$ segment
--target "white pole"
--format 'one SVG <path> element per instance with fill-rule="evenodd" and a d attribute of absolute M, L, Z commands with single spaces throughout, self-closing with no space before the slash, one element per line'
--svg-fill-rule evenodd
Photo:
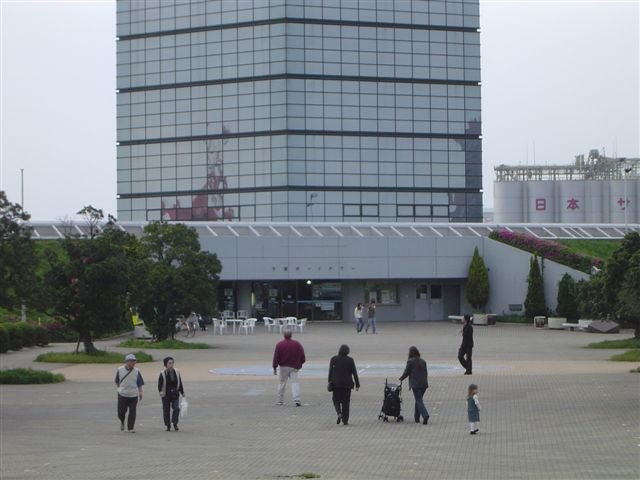
<path fill-rule="evenodd" d="M 627 177 L 628 175 L 626 165 L 627 167 L 626 161 L 627 160 L 625 160 L 623 172 L 624 174 L 624 180 L 623 178 L 624 186 L 624 197 L 625 207 L 624 211 L 625 227 L 625 236 L 628 232 L 628 209 L 629 205 L 627 193 Z"/>
<path fill-rule="evenodd" d="M 22 168 L 20 169 L 21 173 L 21 207 L 24 212 L 24 168 Z"/>

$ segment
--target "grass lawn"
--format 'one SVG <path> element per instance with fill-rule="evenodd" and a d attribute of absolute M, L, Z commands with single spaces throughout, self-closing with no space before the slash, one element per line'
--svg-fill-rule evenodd
<path fill-rule="evenodd" d="M 615 355 L 609 359 L 615 361 L 636 362 L 640 362 L 640 349 L 633 349 L 625 352 L 621 354 Z"/>
<path fill-rule="evenodd" d="M 605 261 L 611 257 L 613 253 L 620 245 L 621 241 L 617 240 L 558 240 L 558 242 L 568 247 L 571 251 L 599 258 Z"/>
<path fill-rule="evenodd" d="M 594 343 L 590 343 L 586 348 L 599 349 L 636 349 L 640 348 L 640 339 L 632 338 L 627 339 L 613 340 L 606 340 L 599 342 Z"/>
<path fill-rule="evenodd" d="M 123 364 L 125 355 L 120 353 L 103 351 L 99 351 L 95 354 L 89 354 L 82 352 L 78 353 L 72 352 L 61 352 L 63 353 L 50 352 L 38 355 L 36 361 L 42 362 L 59 363 L 88 364 Z M 153 357 L 145 352 L 139 351 L 134 353 L 139 363 L 149 362 L 153 361 Z"/>
<path fill-rule="evenodd" d="M 120 343 L 117 347 L 128 348 L 137 348 L 160 349 L 208 349 L 213 347 L 205 343 L 191 342 L 185 342 L 174 339 L 169 339 L 155 342 L 144 340 L 130 339 Z"/>
<path fill-rule="evenodd" d="M 58 383 L 65 381 L 65 377 L 61 374 L 55 374 L 48 371 L 32 370 L 34 369 L 16 368 L 18 369 L 2 370 L 0 372 L 0 384 L 35 384 Z"/>
<path fill-rule="evenodd" d="M 602 342 L 590 343 L 586 348 L 640 348 L 640 338 L 625 338 L 621 340 L 603 340 Z"/>

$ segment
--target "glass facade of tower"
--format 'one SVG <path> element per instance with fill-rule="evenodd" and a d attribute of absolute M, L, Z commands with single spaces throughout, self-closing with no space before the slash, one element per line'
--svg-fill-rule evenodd
<path fill-rule="evenodd" d="M 482 221 L 479 0 L 117 0 L 117 64 L 118 216 L 120 220 L 363 221 Z"/>

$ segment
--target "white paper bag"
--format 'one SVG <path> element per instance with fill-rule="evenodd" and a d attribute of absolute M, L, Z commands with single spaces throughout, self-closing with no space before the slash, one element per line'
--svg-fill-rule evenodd
<path fill-rule="evenodd" d="M 185 397 L 182 397 L 180 405 L 180 417 L 186 417 L 188 412 L 188 403 Z"/>

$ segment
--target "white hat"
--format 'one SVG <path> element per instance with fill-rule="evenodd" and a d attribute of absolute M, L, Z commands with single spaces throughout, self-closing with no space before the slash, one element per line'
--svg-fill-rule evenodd
<path fill-rule="evenodd" d="M 137 360 L 134 354 L 129 354 L 125 356 L 125 361 L 135 361 Z"/>

